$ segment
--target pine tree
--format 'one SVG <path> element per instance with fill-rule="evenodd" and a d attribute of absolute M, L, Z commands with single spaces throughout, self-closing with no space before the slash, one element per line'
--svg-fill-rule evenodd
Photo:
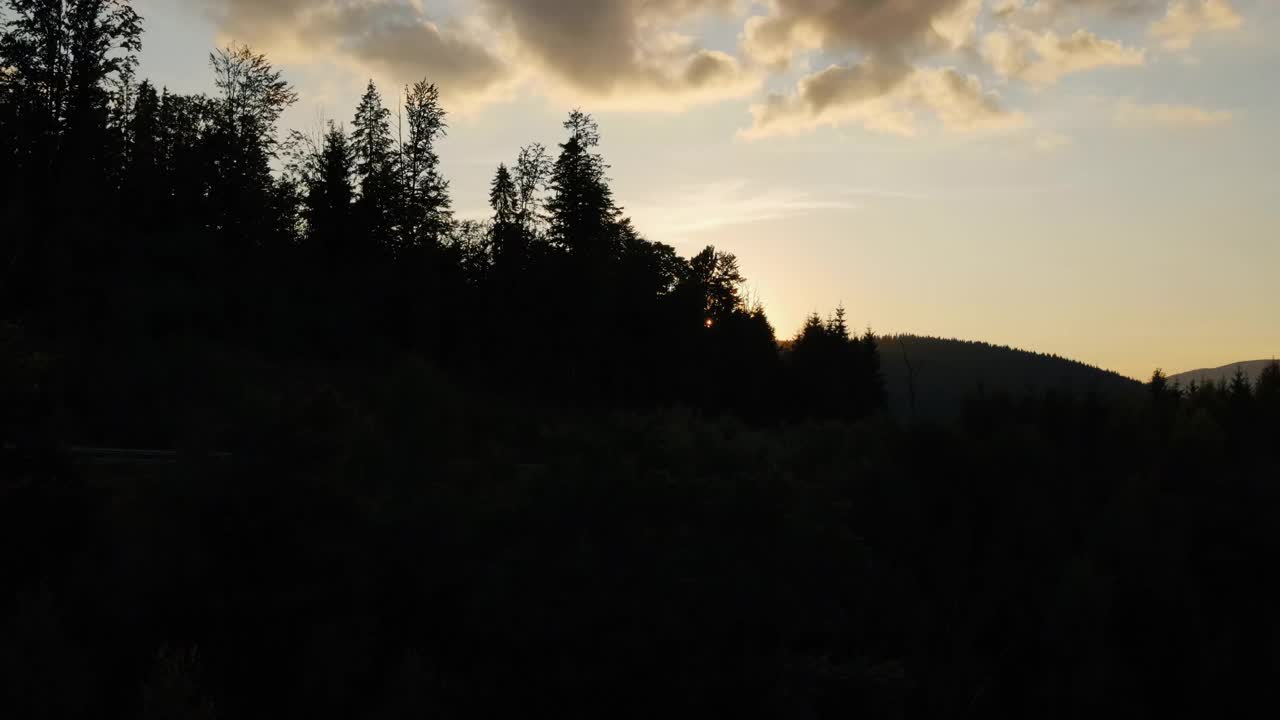
<path fill-rule="evenodd" d="M 600 155 L 594 151 L 600 140 L 598 127 L 590 115 L 575 109 L 563 126 L 570 131 L 570 138 L 560 146 L 561 152 L 552 169 L 550 181 L 552 196 L 547 204 L 552 238 L 565 250 L 589 261 L 607 260 L 615 254 L 616 224 L 621 212 L 614 204 L 606 176 L 607 166 Z"/>
<path fill-rule="evenodd" d="M 490 206 L 494 212 L 493 221 L 495 225 L 511 225 L 519 221 L 519 211 L 517 190 L 511 174 L 505 164 L 500 164 L 491 183 L 489 199 Z"/>
<path fill-rule="evenodd" d="M 384 105 L 380 94 L 374 82 L 370 80 L 358 107 L 352 125 L 351 144 L 356 161 L 355 172 L 362 184 L 388 170 L 393 155 L 393 140 L 390 127 L 390 112 Z"/>
<path fill-rule="evenodd" d="M 1253 389 L 1248 377 L 1244 372 L 1242 368 L 1237 367 L 1228 385 L 1228 391 L 1232 399 L 1242 401 L 1247 398 L 1251 398 L 1253 393 Z"/>
<path fill-rule="evenodd" d="M 358 107 L 352 125 L 351 145 L 355 160 L 355 175 L 359 188 L 356 212 L 369 239 L 376 243 L 393 246 L 395 242 L 396 210 L 397 200 L 401 195 L 397 173 L 395 148 L 390 126 L 390 111 L 385 107 L 376 85 L 370 80 Z"/>
<path fill-rule="evenodd" d="M 858 344 L 858 350 L 862 359 L 860 370 L 860 387 L 859 398 L 862 402 L 861 414 L 882 410 L 887 407 L 888 396 L 884 377 L 878 339 L 869 327 Z"/>
<path fill-rule="evenodd" d="M 441 176 L 435 142 L 446 134 L 445 111 L 440 104 L 438 87 L 423 80 L 416 83 L 406 91 L 405 110 L 409 133 L 408 139 L 401 149 L 401 171 L 405 197 L 403 208 L 405 217 L 403 227 L 404 243 L 411 246 L 437 245 L 445 235 L 452 221 L 448 181 Z"/>
<path fill-rule="evenodd" d="M 846 317 L 846 310 L 841 304 L 828 320 L 827 327 L 828 335 L 839 341 L 848 342 L 850 338 L 850 333 Z"/>
<path fill-rule="evenodd" d="M 126 154 L 124 176 L 125 195 L 137 209 L 136 221 L 143 227 L 153 227 L 158 214 L 164 204 L 166 191 L 162 174 L 161 99 L 150 82 L 144 81 L 138 86 L 136 97 L 126 133 Z"/>
<path fill-rule="evenodd" d="M 1260 374 L 1255 386 L 1255 396 L 1261 405 L 1268 407 L 1280 409 L 1280 361 L 1273 360 L 1265 366 Z"/>
<path fill-rule="evenodd" d="M 347 262 L 353 260 L 355 251 L 351 228 L 351 221 L 354 198 L 353 180 L 355 175 L 356 155 L 344 130 L 330 120 L 320 138 L 311 138 L 295 131 L 290 138 L 290 172 L 296 176 L 303 190 L 306 237 L 317 248 L 322 250 L 332 261 Z"/>

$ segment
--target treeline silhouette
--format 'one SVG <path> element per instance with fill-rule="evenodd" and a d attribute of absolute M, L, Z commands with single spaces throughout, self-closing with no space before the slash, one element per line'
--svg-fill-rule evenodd
<path fill-rule="evenodd" d="M 1106 391 L 1107 381 L 1021 383 L 1014 364 L 965 396 L 955 422 L 894 421 L 883 377 L 902 361 L 871 333 L 852 332 L 844 310 L 810 318 L 797 337 L 779 345 L 762 308 L 744 297 L 742 271 L 733 255 L 711 247 L 690 259 L 640 236 L 612 197 L 593 119 L 575 111 L 555 152 L 532 144 L 494 174 L 489 223 L 457 220 L 436 150 L 448 123 L 435 86 L 412 85 L 391 110 L 371 83 L 350 123 L 278 139 L 276 125 L 296 95 L 265 57 L 239 46 L 212 54 L 213 95 L 180 95 L 134 79 L 142 22 L 124 0 L 4 0 L 0 38 L 0 202 L 4 203 L 0 357 L 0 715 L 13 718 L 556 717 L 876 717 L 1269 715 L 1276 705 L 1280 596 L 1271 571 L 1280 550 L 1280 364 L 1250 379 L 1182 388 L 1158 372 L 1140 393 Z M 913 386 L 924 408 L 938 363 L 922 360 Z"/>
<path fill-rule="evenodd" d="M 844 344 L 875 350 L 873 337 L 810 346 L 834 381 L 819 397 L 792 387 L 813 382 L 812 369 L 793 374 L 780 360 L 773 332 L 761 305 L 747 303 L 737 259 L 712 247 L 686 260 L 671 247 L 643 239 L 614 200 L 592 116 L 574 110 L 564 124 L 567 136 L 554 153 L 534 143 L 496 170 L 489 199 L 493 214 L 489 222 L 457 221 L 437 150 L 448 120 L 437 87 L 423 80 L 406 89 L 394 116 L 372 81 L 354 112 L 349 131 L 331 120 L 314 136 L 294 131 L 278 142 L 276 123 L 298 96 L 264 56 L 237 46 L 210 55 L 214 95 L 180 95 L 132 78 L 141 24 L 125 3 L 70 3 L 61 24 L 43 20 L 41 3 L 17 3 L 5 35 L 1 132 L 5 139 L 6 303 L 21 310 L 29 332 L 116 347 L 135 342 L 182 343 L 192 338 L 322 364 L 363 363 L 372 349 L 412 352 L 472 384 L 539 403 L 581 407 L 651 407 L 678 404 L 769 421 L 785 417 L 869 415 L 883 406 L 879 392 L 861 390 L 830 398 L 852 373 L 868 373 L 857 385 L 878 382 L 861 353 L 844 353 Z"/>

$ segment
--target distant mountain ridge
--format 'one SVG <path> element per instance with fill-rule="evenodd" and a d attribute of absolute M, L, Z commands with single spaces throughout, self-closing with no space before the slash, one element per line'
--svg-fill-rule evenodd
<path fill-rule="evenodd" d="M 1264 368 L 1274 360 L 1268 359 L 1234 363 L 1215 368 L 1204 368 L 1176 374 L 1169 377 L 1169 381 L 1175 381 L 1185 386 L 1194 380 L 1199 383 L 1209 381 L 1220 382 L 1225 380 L 1229 381 L 1235 374 L 1237 369 L 1242 370 L 1251 383 L 1256 383 Z"/>
<path fill-rule="evenodd" d="M 1061 357 L 980 342 L 911 335 L 879 337 L 882 365 L 891 411 L 899 418 L 911 418 L 911 375 L 915 378 L 916 417 L 921 420 L 947 421 L 957 418 L 963 409 L 965 398 L 980 391 L 1016 395 L 1053 389 L 1096 393 L 1102 397 L 1140 397 L 1143 384 L 1120 374 Z"/>

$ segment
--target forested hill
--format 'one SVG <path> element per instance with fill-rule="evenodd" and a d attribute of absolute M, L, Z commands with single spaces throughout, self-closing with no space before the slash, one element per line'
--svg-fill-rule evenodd
<path fill-rule="evenodd" d="M 1232 379 L 1238 369 L 1252 383 L 1256 383 L 1262 372 L 1273 360 L 1257 360 L 1253 361 L 1235 363 L 1216 368 L 1204 368 L 1190 371 L 1170 376 L 1169 380 L 1187 386 L 1193 381 L 1202 384 L 1207 381 L 1211 381 L 1215 383 L 1224 383 Z"/>
<path fill-rule="evenodd" d="M 1015 395 L 1053 389 L 1070 389 L 1077 392 L 1094 392 L 1107 397 L 1138 397 L 1142 387 L 1138 382 L 1115 373 L 1064 358 L 980 342 L 908 335 L 899 335 L 880 338 L 882 366 L 891 411 L 899 418 L 911 417 L 911 375 L 915 377 L 916 417 L 922 420 L 952 420 L 960 414 L 966 397 L 980 391 Z"/>

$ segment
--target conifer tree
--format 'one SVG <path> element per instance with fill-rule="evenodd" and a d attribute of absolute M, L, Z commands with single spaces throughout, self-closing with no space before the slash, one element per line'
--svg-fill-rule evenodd
<path fill-rule="evenodd" d="M 827 331 L 830 336 L 839 341 L 848 342 L 850 338 L 850 333 L 846 317 L 846 311 L 843 305 L 839 305 L 829 320 L 827 326 Z"/>
<path fill-rule="evenodd" d="M 352 260 L 354 250 L 351 229 L 352 206 L 354 199 L 353 179 L 355 174 L 356 155 L 343 129 L 330 120 L 320 138 L 310 138 L 295 131 L 290 138 L 290 170 L 300 182 L 304 196 L 304 217 L 307 237 L 317 248 L 323 250 L 331 260 L 344 262 Z"/>
<path fill-rule="evenodd" d="M 398 185 L 395 148 L 390 126 L 390 111 L 385 107 L 376 85 L 371 79 L 358 107 L 352 125 L 351 144 L 355 162 L 354 171 L 359 190 L 356 212 L 369 239 L 376 243 L 394 245 L 397 200 L 401 194 Z"/>
<path fill-rule="evenodd" d="M 575 109 L 564 124 L 571 136 L 561 146 L 561 152 L 552 169 L 550 180 L 552 195 L 547 204 L 551 236 L 563 248 L 573 254 L 590 261 L 602 261 L 615 255 L 616 224 L 621 212 L 614 204 L 606 176 L 607 166 L 595 149 L 600 141 L 598 127 L 592 116 Z"/>
<path fill-rule="evenodd" d="M 1261 405 L 1268 407 L 1280 409 L 1280 361 L 1273 360 L 1265 366 L 1260 374 L 1255 386 L 1255 395 Z"/>
<path fill-rule="evenodd" d="M 514 178 L 504 163 L 500 164 L 491 183 L 489 201 L 493 214 L 490 238 L 494 262 L 501 266 L 508 266 L 521 254 L 524 230 L 521 223 L 519 194 Z"/>
<path fill-rule="evenodd" d="M 860 370 L 861 387 L 860 396 L 865 413 L 881 410 L 887 407 L 888 400 L 878 339 L 869 327 L 865 332 L 857 347 L 862 359 Z"/>
<path fill-rule="evenodd" d="M 137 211 L 136 221 L 143 226 L 151 226 L 164 202 L 166 193 L 165 180 L 162 174 L 161 98 L 149 81 L 144 81 L 138 86 L 136 97 L 126 133 L 126 153 L 123 183 L 126 197 L 130 199 Z"/>
<path fill-rule="evenodd" d="M 490 206 L 494 212 L 493 221 L 495 225 L 508 225 L 515 224 L 519 218 L 519 200 L 517 196 L 517 190 L 511 174 L 505 164 L 500 164 L 491 183 L 489 199 Z"/>
<path fill-rule="evenodd" d="M 447 133 L 446 113 L 439 101 L 439 89 L 423 79 L 406 90 L 405 115 L 408 126 L 408 137 L 401 150 L 401 172 L 405 196 L 403 207 L 404 215 L 403 227 L 404 243 L 411 246 L 437 245 L 445 235 L 452 221 L 449 184 L 440 173 L 436 142 Z"/>

